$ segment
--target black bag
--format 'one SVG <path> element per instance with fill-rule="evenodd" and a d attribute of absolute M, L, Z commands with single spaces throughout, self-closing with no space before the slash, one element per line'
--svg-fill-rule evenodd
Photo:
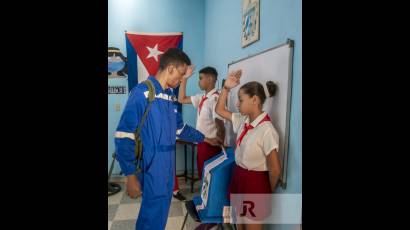
<path fill-rule="evenodd" d="M 148 99 L 148 103 L 146 107 L 142 118 L 136 129 L 135 134 L 135 151 L 136 159 L 137 173 L 141 173 L 141 168 L 140 164 L 142 160 L 142 144 L 140 136 L 140 133 L 143 125 L 145 121 L 153 101 L 154 101 L 156 93 L 155 88 L 153 84 L 150 80 L 145 80 L 147 81 L 142 82 L 147 85 L 149 90 Z"/>

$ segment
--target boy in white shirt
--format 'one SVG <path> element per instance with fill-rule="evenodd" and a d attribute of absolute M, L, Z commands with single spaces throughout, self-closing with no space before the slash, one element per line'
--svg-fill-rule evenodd
<path fill-rule="evenodd" d="M 189 68 L 180 85 L 179 92 L 178 101 L 183 104 L 192 104 L 197 110 L 197 116 L 196 129 L 203 133 L 207 138 L 216 137 L 224 141 L 225 131 L 223 119 L 215 111 L 215 107 L 219 97 L 219 93 L 215 86 L 218 74 L 215 68 L 207 66 L 199 71 L 199 88 L 205 92 L 194 96 L 186 96 L 186 86 L 188 78 L 193 74 L 193 67 Z M 199 178 L 202 178 L 202 173 L 204 162 L 222 151 L 220 147 L 213 146 L 205 142 L 202 142 L 197 144 L 197 165 Z"/>

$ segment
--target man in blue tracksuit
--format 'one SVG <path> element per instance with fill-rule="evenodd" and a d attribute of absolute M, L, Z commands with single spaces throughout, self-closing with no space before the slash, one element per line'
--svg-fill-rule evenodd
<path fill-rule="evenodd" d="M 221 144 L 220 140 L 216 138 L 212 139 L 203 137 L 205 136 L 195 129 L 183 123 L 181 116 L 177 111 L 177 100 L 171 90 L 179 85 L 184 75 L 191 74 L 190 59 L 183 51 L 172 47 L 160 57 L 159 69 L 157 74 L 148 78 L 155 87 L 156 95 L 140 133 L 143 148 L 142 152 L 141 173 L 136 176 L 135 153 L 135 138 L 134 133 L 142 117 L 148 101 L 148 87 L 144 84 L 139 84 L 132 89 L 115 134 L 115 143 L 117 158 L 122 170 L 127 177 L 126 192 L 132 199 L 142 195 L 142 201 L 136 225 L 136 230 L 153 229 L 163 230 L 166 225 L 172 194 L 174 182 L 175 158 L 174 154 L 176 137 L 189 141 L 196 142 L 205 141 L 213 145 Z"/>

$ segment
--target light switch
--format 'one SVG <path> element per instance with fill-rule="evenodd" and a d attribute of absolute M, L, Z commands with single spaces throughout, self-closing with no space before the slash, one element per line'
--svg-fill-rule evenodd
<path fill-rule="evenodd" d="M 121 105 L 119 104 L 115 104 L 115 111 L 120 111 L 121 109 Z"/>

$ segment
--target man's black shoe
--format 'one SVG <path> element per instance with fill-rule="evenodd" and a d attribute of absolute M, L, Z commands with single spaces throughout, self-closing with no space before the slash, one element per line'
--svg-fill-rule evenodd
<path fill-rule="evenodd" d="M 172 194 L 174 195 L 172 196 L 180 201 L 185 201 L 186 199 L 186 197 L 182 195 L 182 194 L 179 190 L 176 194 Z"/>

